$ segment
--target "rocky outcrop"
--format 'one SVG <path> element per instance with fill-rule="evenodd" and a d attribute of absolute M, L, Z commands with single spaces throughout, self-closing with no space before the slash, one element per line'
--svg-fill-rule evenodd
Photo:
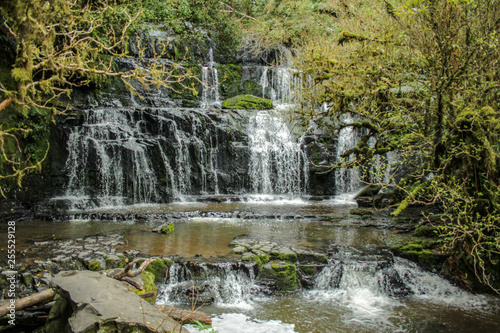
<path fill-rule="evenodd" d="M 189 332 L 152 305 L 146 302 L 139 296 L 129 291 L 125 283 L 108 277 L 104 273 L 87 271 L 63 271 L 56 275 L 52 281 L 53 287 L 58 289 L 58 296 L 55 304 L 51 311 L 46 327 L 46 332 L 123 332 L 127 331 L 142 332 L 178 332 L 185 333 Z"/>

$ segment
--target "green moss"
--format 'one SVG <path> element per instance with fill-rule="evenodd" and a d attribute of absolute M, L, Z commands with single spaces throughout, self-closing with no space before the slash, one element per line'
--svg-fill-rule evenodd
<path fill-rule="evenodd" d="M 433 227 L 427 224 L 422 225 L 418 226 L 417 226 L 414 231 L 414 236 L 419 237 L 432 237 L 436 235 L 436 233 L 434 232 L 437 230 Z"/>
<path fill-rule="evenodd" d="M 146 271 L 145 271 L 139 276 L 143 279 L 144 283 L 144 287 L 143 290 L 135 289 L 133 290 L 136 294 L 141 295 L 145 293 L 152 292 L 154 292 L 154 295 L 144 299 L 147 301 L 153 304 L 155 303 L 156 298 L 158 290 L 155 284 L 155 277 L 153 273 Z"/>
<path fill-rule="evenodd" d="M 238 65 L 228 64 L 217 67 L 219 75 L 219 80 L 220 84 L 219 87 L 222 98 L 227 99 L 241 94 L 242 92 L 240 88 L 241 84 L 242 74 L 242 67 Z"/>
<path fill-rule="evenodd" d="M 299 267 L 303 274 L 307 276 L 315 276 L 317 271 L 316 266 L 314 265 L 300 265 Z"/>
<path fill-rule="evenodd" d="M 298 258 L 296 253 L 278 253 L 277 258 L 284 261 L 293 263 L 297 262 Z"/>
<path fill-rule="evenodd" d="M 144 271 L 149 272 L 153 274 L 155 279 L 154 278 L 155 283 L 160 283 L 164 282 L 167 269 L 167 265 L 164 260 L 160 259 L 161 258 L 156 258 L 155 261 L 151 262 Z"/>
<path fill-rule="evenodd" d="M 244 81 L 243 86 L 243 92 L 244 94 L 253 95 L 261 95 L 262 93 L 262 86 L 261 86 L 253 80 L 248 79 Z"/>
<path fill-rule="evenodd" d="M 271 267 L 274 272 L 274 278 L 277 284 L 279 290 L 284 291 L 295 291 L 299 287 L 298 283 L 296 267 L 295 264 L 284 263 L 282 264 L 272 264 Z"/>
<path fill-rule="evenodd" d="M 94 271 L 99 271 L 103 270 L 103 266 L 102 268 L 101 263 L 100 261 L 92 261 L 89 265 L 89 270 Z"/>
<path fill-rule="evenodd" d="M 256 96 L 248 95 L 241 95 L 225 100 L 221 108 L 228 109 L 236 109 L 257 110 L 262 110 L 273 109 L 273 105 L 271 99 L 261 98 Z"/>
<path fill-rule="evenodd" d="M 264 252 L 263 252 L 259 254 L 253 254 L 253 253 L 250 255 L 242 256 L 241 260 L 244 261 L 252 261 L 260 265 L 262 265 L 268 263 L 270 260 L 270 258 L 268 254 Z"/>
<path fill-rule="evenodd" d="M 166 234 L 173 234 L 175 230 L 175 226 L 174 223 L 168 223 L 170 224 L 161 227 L 161 233 Z"/>

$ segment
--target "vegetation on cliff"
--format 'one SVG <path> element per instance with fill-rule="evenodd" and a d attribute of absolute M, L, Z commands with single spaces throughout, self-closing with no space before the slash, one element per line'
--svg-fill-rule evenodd
<path fill-rule="evenodd" d="M 164 24 L 178 34 L 208 34 L 227 50 L 234 50 L 241 36 L 248 36 L 242 43 L 257 53 L 284 45 L 292 49 L 295 63 L 303 79 L 302 106 L 297 115 L 308 125 L 312 122 L 336 135 L 342 128 L 353 127 L 364 133 L 357 146 L 344 153 L 340 164 L 325 166 L 325 173 L 340 167 L 362 167 L 366 182 L 378 182 L 370 163 L 374 157 L 397 153 L 399 162 L 391 167 L 394 184 L 380 184 L 394 189 L 399 203 L 392 214 L 398 215 L 411 205 L 436 206 L 436 215 L 425 214 L 423 218 L 435 226 L 457 275 L 473 272 L 478 281 L 498 292 L 500 288 L 499 264 L 500 260 L 500 71 L 500 5 L 498 0 L 386 0 L 382 2 L 331 0 L 253 0 L 202 1 L 198 0 L 142 0 L 139 7 L 128 1 L 101 2 L 80 0 L 12 1 L 0 3 L 0 15 L 4 24 L 0 27 L 0 44 L 5 57 L 0 60 L 0 144 L 2 153 L 0 167 L 0 191 L 5 191 L 9 178 L 19 185 L 24 174 L 40 169 L 48 148 L 48 128 L 55 115 L 67 110 L 67 101 L 73 89 L 90 84 L 97 85 L 106 77 L 119 78 L 134 92 L 129 80 L 136 80 L 147 85 L 170 87 L 183 81 L 191 73 L 177 70 L 173 63 L 150 61 L 131 71 L 117 72 L 113 58 L 127 56 L 129 35 L 143 22 Z M 203 28 L 194 30 L 192 23 Z"/>

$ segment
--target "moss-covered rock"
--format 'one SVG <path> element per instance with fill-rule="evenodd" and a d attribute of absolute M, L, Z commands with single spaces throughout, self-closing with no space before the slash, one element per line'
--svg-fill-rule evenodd
<path fill-rule="evenodd" d="M 278 264 L 272 264 L 271 267 L 275 273 L 275 277 L 277 284 L 279 290 L 284 291 L 295 291 L 299 287 L 298 283 L 296 267 L 295 264 L 285 263 Z"/>
<path fill-rule="evenodd" d="M 167 234 L 173 234 L 175 230 L 175 226 L 174 223 L 170 223 L 166 225 L 161 226 L 160 233 Z"/>
<path fill-rule="evenodd" d="M 255 82 L 255 81 L 248 79 L 243 82 L 243 90 L 244 94 L 251 95 L 261 95 L 262 93 L 262 86 Z"/>
<path fill-rule="evenodd" d="M 250 95 L 240 95 L 228 99 L 222 104 L 222 108 L 227 109 L 235 109 L 258 110 L 264 110 L 273 109 L 273 105 L 271 99 L 261 98 L 256 96 Z"/>
<path fill-rule="evenodd" d="M 437 251 L 440 245 L 438 238 L 420 237 L 416 237 L 409 234 L 404 235 L 394 235 L 383 240 L 391 249 L 396 255 L 403 257 L 416 262 L 422 266 L 430 270 L 436 271 L 440 271 L 444 262 L 445 256 Z"/>
<path fill-rule="evenodd" d="M 97 260 L 90 262 L 88 269 L 92 271 L 100 271 L 104 269 L 101 264 L 101 262 Z"/>
<path fill-rule="evenodd" d="M 227 99 L 241 94 L 242 92 L 240 88 L 242 76 L 242 68 L 240 65 L 228 64 L 226 65 L 221 65 L 217 67 L 219 75 L 219 80 L 220 84 L 219 87 L 222 98 Z"/>
<path fill-rule="evenodd" d="M 152 273 L 154 276 L 154 282 L 157 283 L 162 283 L 164 282 L 167 269 L 167 264 L 163 259 L 157 258 L 156 257 L 155 261 L 151 262 L 144 271 Z"/>
<path fill-rule="evenodd" d="M 316 265 L 315 265 L 304 264 L 299 266 L 300 270 L 301 271 L 303 275 L 313 277 L 311 276 L 315 276 L 317 272 L 317 268 Z"/>
<path fill-rule="evenodd" d="M 414 231 L 414 236 L 419 237 L 432 237 L 436 235 L 436 228 L 428 224 L 422 224 L 424 225 L 417 226 Z"/>
<path fill-rule="evenodd" d="M 152 304 L 154 304 L 156 300 L 156 297 L 158 292 L 157 288 L 155 284 L 155 277 L 153 273 L 146 271 L 145 271 L 139 275 L 142 279 L 144 281 L 144 285 L 143 290 L 140 290 L 136 288 L 133 289 L 133 292 L 139 295 L 145 294 L 146 293 L 153 292 L 154 294 L 152 296 L 144 298 L 147 301 Z"/>

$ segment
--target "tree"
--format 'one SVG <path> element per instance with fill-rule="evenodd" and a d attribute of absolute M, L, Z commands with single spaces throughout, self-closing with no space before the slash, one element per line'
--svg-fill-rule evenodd
<path fill-rule="evenodd" d="M 127 56 L 127 43 L 132 26 L 138 21 L 142 11 L 118 2 L 78 0 L 49 0 L 45 1 L 31 0 L 7 0 L 0 3 L 0 16 L 2 23 L 0 33 L 10 47 L 14 60 L 6 66 L 10 71 L 11 76 L 4 76 L 0 82 L 1 101 L 0 110 L 3 114 L 0 130 L 0 142 L 3 160 L 3 169 L 0 175 L 0 192 L 5 196 L 2 187 L 8 179 L 16 179 L 19 186 L 24 175 L 33 170 L 40 170 L 43 161 L 47 155 L 48 145 L 41 137 L 34 143 L 39 151 L 44 146 L 37 154 L 25 154 L 26 139 L 36 126 L 41 127 L 46 137 L 47 127 L 46 121 L 50 120 L 54 121 L 54 116 L 68 111 L 68 101 L 73 89 L 111 77 L 119 78 L 134 93 L 138 93 L 130 83 L 134 79 L 145 86 L 170 87 L 174 82 L 182 83 L 183 79 L 191 75 L 188 69 L 179 70 L 179 66 L 170 62 L 160 62 L 155 59 L 143 59 L 141 65 L 130 71 L 116 72 L 115 59 Z M 37 115 L 35 120 L 23 125 L 9 120 L 8 114 L 18 114 L 20 118 L 26 118 L 31 114 Z"/>
<path fill-rule="evenodd" d="M 456 262 L 474 272 L 480 282 L 498 291 L 499 286 L 496 266 L 500 256 L 500 143 L 498 137 L 500 130 L 499 98 L 500 93 L 499 58 L 500 7 L 497 0 L 418 0 L 410 2 L 387 1 L 383 4 L 361 2 L 338 6 L 337 43 L 314 39 L 304 45 L 299 59 L 303 75 L 309 75 L 304 104 L 310 106 L 300 112 L 307 122 L 311 120 L 335 133 L 345 127 L 356 127 L 364 133 L 357 145 L 342 155 L 344 161 L 328 168 L 367 166 L 374 156 L 385 154 L 390 151 L 396 152 L 405 168 L 406 177 L 394 185 L 401 195 L 402 202 L 392 214 L 398 215 L 410 204 L 435 205 L 441 209 L 440 229 L 445 249 Z M 346 123 L 343 119 L 345 114 L 350 114 L 354 120 Z M 320 104 L 327 107 L 318 112 Z"/>

